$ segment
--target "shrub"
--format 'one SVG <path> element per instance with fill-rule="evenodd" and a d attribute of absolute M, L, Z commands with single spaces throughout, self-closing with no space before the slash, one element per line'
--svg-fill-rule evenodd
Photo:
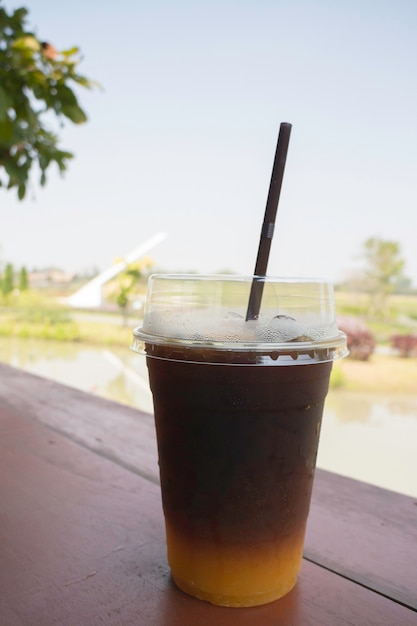
<path fill-rule="evenodd" d="M 366 361 L 371 356 L 375 349 L 375 340 L 373 335 L 366 325 L 359 318 L 347 316 L 339 318 L 338 321 L 339 328 L 347 335 L 347 345 L 352 359 Z"/>
<path fill-rule="evenodd" d="M 391 336 L 390 341 L 391 346 L 394 350 L 398 351 L 401 357 L 409 357 L 417 354 L 417 335 L 409 334 L 398 334 Z"/>

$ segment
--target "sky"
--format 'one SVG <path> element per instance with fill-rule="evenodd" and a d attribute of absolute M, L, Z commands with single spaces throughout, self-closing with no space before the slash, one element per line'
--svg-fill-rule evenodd
<path fill-rule="evenodd" d="M 44 189 L 34 184 L 26 200 L 19 202 L 13 192 L 0 189 L 0 260 L 29 268 L 51 266 L 77 272 L 106 267 L 161 231 L 168 236 L 150 252 L 156 271 L 253 272 L 280 122 L 291 122 L 292 132 L 267 274 L 279 276 L 319 276 L 338 282 L 361 265 L 360 252 L 365 239 L 375 237 L 398 242 L 406 262 L 405 273 L 417 286 L 417 3 L 413 0 L 210 0 L 126 0 L 122 2 L 83 0 L 60 3 L 50 0 L 2 1 L 7 10 L 24 5 L 29 9 L 28 23 L 40 38 L 50 42 L 59 50 L 79 45 L 83 58 L 79 72 L 101 83 L 102 89 L 76 91 L 90 121 L 78 127 L 67 123 L 61 131 L 61 147 L 76 154 L 63 178 L 53 170 Z"/>

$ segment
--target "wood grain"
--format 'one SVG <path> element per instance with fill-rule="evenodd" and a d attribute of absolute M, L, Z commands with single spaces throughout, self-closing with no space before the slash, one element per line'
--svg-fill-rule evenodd
<path fill-rule="evenodd" d="M 118 463 L 158 484 L 159 476 L 153 415 L 126 406 L 23 371 L 0 363 L 0 399 L 5 405 L 38 420 L 101 455 Z"/>
<path fill-rule="evenodd" d="M 205 624 L 201 615 L 197 621 L 181 621 L 181 611 L 192 611 L 190 602 L 206 606 L 205 616 L 213 610 L 230 612 L 189 599 L 171 585 L 165 560 L 163 523 L 159 496 L 157 454 L 152 416 L 133 409 L 0 364 L 0 591 L 0 609 L 9 610 L 10 624 L 36 624 L 41 622 L 25 621 L 30 607 L 39 607 L 40 615 L 53 607 L 59 624 L 136 623 L 122 620 L 135 614 L 117 605 L 151 606 L 146 624 Z M 372 605 L 372 619 L 380 620 L 378 610 L 389 616 L 393 604 L 382 595 L 417 609 L 417 506 L 414 499 L 323 471 L 317 470 L 305 548 L 306 562 L 295 592 L 279 603 L 280 616 L 291 624 L 315 624 L 315 608 L 308 618 L 306 611 L 323 602 L 320 620 L 326 607 L 325 590 L 330 588 L 341 604 L 342 613 L 331 600 L 329 608 L 340 621 L 326 621 L 322 624 L 417 624 L 417 615 L 399 607 L 392 621 L 348 621 L 348 609 L 344 602 L 351 602 L 354 615 Z M 75 622 L 78 590 L 87 595 L 89 589 L 103 619 L 121 621 L 94 621 L 86 597 L 85 622 Z M 239 611 L 241 623 L 257 623 L 246 620 L 262 609 Z M 269 613 L 259 616 L 259 623 L 283 624 Z M 175 621 L 169 621 L 161 606 L 171 607 L 175 605 Z M 109 602 L 110 609 L 106 619 L 104 607 Z M 304 621 L 292 621 L 298 613 Z M 367 587 L 378 592 L 368 595 Z"/>
<path fill-rule="evenodd" d="M 356 581 L 417 610 L 417 501 L 410 497 L 327 472 L 317 472 L 313 493 L 304 553 L 306 558 Z"/>
<path fill-rule="evenodd" d="M 171 583 L 165 553 L 163 521 L 158 487 L 142 477 L 94 453 L 34 420 L 2 405 L 0 412 L 1 455 L 0 460 L 0 604 L 1 626 L 89 625 L 186 626 L 239 625 L 290 626 L 345 626 L 370 624 L 408 626 L 416 623 L 416 613 L 319 566 L 306 562 L 295 590 L 282 600 L 255 609 L 230 609 L 215 607 L 185 595 Z"/>

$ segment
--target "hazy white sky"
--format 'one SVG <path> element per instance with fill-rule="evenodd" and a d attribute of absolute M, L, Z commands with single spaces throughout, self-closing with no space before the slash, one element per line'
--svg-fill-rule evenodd
<path fill-rule="evenodd" d="M 362 242 L 371 235 L 401 242 L 407 273 L 417 285 L 417 3 L 413 0 L 221 0 L 150 0 L 97 1 L 3 0 L 7 10 L 24 4 L 29 10 L 29 22 L 42 40 L 48 40 L 61 50 L 79 44 L 84 57 L 80 70 L 103 85 L 104 91 L 80 92 L 80 102 L 89 115 L 89 123 L 80 127 L 65 126 L 61 145 L 77 155 L 63 179 L 53 172 L 45 189 L 35 188 L 29 199 L 19 204 L 13 193 L 0 190 L 0 231 L 1 259 L 29 267 L 51 265 L 78 271 L 95 265 L 102 269 L 159 231 L 165 231 L 169 237 L 150 253 L 159 269 L 213 272 L 226 269 L 249 274 L 253 271 L 280 121 L 292 122 L 293 127 L 268 274 L 318 276 L 337 280 L 354 267 Z"/>

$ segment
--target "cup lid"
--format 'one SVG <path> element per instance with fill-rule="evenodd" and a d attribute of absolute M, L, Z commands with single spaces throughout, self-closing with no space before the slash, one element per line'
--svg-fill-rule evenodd
<path fill-rule="evenodd" d="M 137 352 L 151 354 L 151 346 L 170 346 L 178 352 L 179 347 L 186 351 L 208 348 L 219 351 L 245 352 L 249 351 L 262 355 L 277 354 L 276 358 L 288 356 L 302 363 L 301 355 L 307 355 L 309 360 L 326 361 L 340 358 L 348 354 L 345 334 L 338 329 L 335 314 L 333 287 L 330 283 L 321 279 L 299 279 L 267 277 L 258 278 L 263 282 L 262 305 L 258 319 L 246 321 L 245 314 L 253 277 L 232 275 L 153 275 L 148 282 L 148 294 L 142 326 L 135 328 L 132 349 Z"/>

